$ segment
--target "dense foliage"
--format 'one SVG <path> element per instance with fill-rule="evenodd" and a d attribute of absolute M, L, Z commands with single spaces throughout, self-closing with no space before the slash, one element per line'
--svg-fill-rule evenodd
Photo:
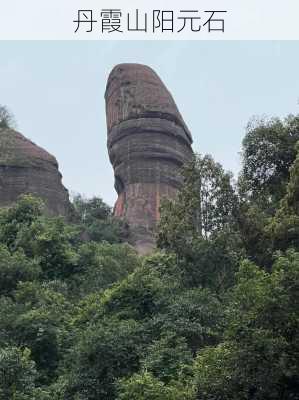
<path fill-rule="evenodd" d="M 87 200 L 77 195 L 74 200 L 75 214 L 71 222 L 44 215 L 42 201 L 31 196 L 22 196 L 14 206 L 0 210 L 0 400 L 294 400 L 299 400 L 299 372 L 298 367 L 299 345 L 299 196 L 299 117 L 288 117 L 286 121 L 273 120 L 249 126 L 243 144 L 243 164 L 238 182 L 209 156 L 196 155 L 182 171 L 183 186 L 176 200 L 163 202 L 157 236 L 158 250 L 150 256 L 140 258 L 131 246 L 126 244 L 129 234 L 127 224 L 114 219 L 110 208 L 99 197 Z"/>

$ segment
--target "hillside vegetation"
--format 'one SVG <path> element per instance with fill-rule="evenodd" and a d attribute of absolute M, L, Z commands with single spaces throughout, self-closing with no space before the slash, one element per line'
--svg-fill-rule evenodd
<path fill-rule="evenodd" d="M 237 181 L 209 156 L 197 155 L 182 171 L 184 184 L 176 200 L 163 202 L 157 236 L 158 250 L 150 256 L 140 258 L 128 243 L 129 228 L 126 223 L 114 219 L 110 208 L 99 198 L 87 200 L 79 196 L 74 199 L 75 217 L 71 224 L 60 218 L 49 218 L 44 215 L 42 201 L 31 196 L 23 196 L 13 207 L 0 210 L 0 400 L 295 400 L 299 399 L 298 338 L 299 306 L 299 116 L 291 116 L 284 120 L 255 121 L 248 125 L 242 148 L 242 168 Z"/>

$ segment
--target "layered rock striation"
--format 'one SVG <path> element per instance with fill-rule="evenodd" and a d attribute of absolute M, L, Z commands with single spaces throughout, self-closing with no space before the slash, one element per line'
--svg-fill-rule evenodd
<path fill-rule="evenodd" d="M 181 184 L 181 180 L 179 171 L 183 164 L 192 157 L 192 137 L 176 105 L 172 96 L 156 73 L 148 66 L 137 64 L 120 64 L 113 69 L 108 79 L 105 95 L 108 137 L 108 148 L 110 160 L 114 168 L 115 180 L 115 186 L 118 196 L 114 211 L 116 216 L 126 218 L 130 225 L 133 233 L 133 241 L 139 253 L 147 253 L 155 246 L 154 232 L 159 216 L 160 203 L 163 197 L 174 198 Z"/>
<path fill-rule="evenodd" d="M 71 209 L 68 192 L 62 184 L 62 177 L 59 171 L 57 162 L 55 158 L 43 149 L 36 145 L 19 133 L 14 130 L 6 128 L 0 128 L 0 207 L 9 206 L 15 202 L 21 194 L 33 194 L 43 199 L 45 203 L 47 211 L 49 215 L 58 215 L 69 216 Z"/>

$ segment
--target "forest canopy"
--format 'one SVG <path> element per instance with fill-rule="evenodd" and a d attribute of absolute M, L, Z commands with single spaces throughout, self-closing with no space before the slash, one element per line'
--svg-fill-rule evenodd
<path fill-rule="evenodd" d="M 285 119 L 262 120 L 249 124 L 242 145 L 242 167 L 237 180 L 209 155 L 196 155 L 182 170 L 183 185 L 175 201 L 164 200 L 161 209 L 161 218 L 157 231 L 157 250 L 149 256 L 140 257 L 127 242 L 130 234 L 127 224 L 114 218 L 111 208 L 99 198 L 85 199 L 78 194 L 73 201 L 74 217 L 72 221 L 45 215 L 42 201 L 30 195 L 22 196 L 14 206 L 0 210 L 0 400 L 284 400 L 299 400 L 298 352 L 299 289 L 299 116 L 290 116 Z"/>

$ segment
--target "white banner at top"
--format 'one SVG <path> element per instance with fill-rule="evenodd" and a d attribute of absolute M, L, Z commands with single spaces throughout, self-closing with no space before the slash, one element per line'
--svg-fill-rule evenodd
<path fill-rule="evenodd" d="M 126 1 L 102 0 L 1 0 L 0 15 L 0 40 L 299 40 L 299 0 L 160 0 L 130 0 Z"/>

